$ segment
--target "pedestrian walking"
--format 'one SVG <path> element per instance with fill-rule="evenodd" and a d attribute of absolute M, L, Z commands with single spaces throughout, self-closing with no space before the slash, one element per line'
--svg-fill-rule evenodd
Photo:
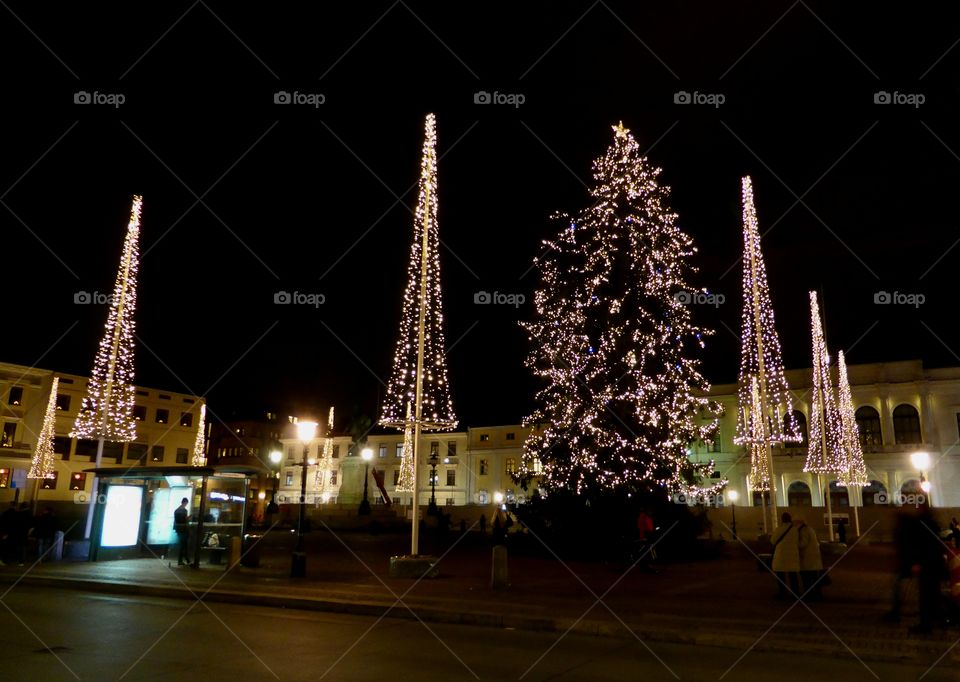
<path fill-rule="evenodd" d="M 822 599 L 821 589 L 824 584 L 825 577 L 821 578 L 823 571 L 822 557 L 818 538 L 815 530 L 801 519 L 795 520 L 798 530 L 799 565 L 802 587 L 806 598 L 815 601 Z"/>
<path fill-rule="evenodd" d="M 790 590 L 795 596 L 799 596 L 799 573 L 800 569 L 799 546 L 799 535 L 797 527 L 793 524 L 791 515 L 785 511 L 781 517 L 782 522 L 773 532 L 771 536 L 773 547 L 772 569 L 778 577 L 778 591 L 776 595 L 778 599 L 788 599 L 787 584 L 789 580 Z"/>
<path fill-rule="evenodd" d="M 837 539 L 840 544 L 846 544 L 846 519 L 838 519 L 837 526 Z"/>
<path fill-rule="evenodd" d="M 479 521 L 479 527 L 481 535 L 483 536 L 485 535 L 486 527 L 487 520 L 485 514 L 481 514 Z"/>
<path fill-rule="evenodd" d="M 183 498 L 180 505 L 174 512 L 174 522 L 173 526 L 178 538 L 179 551 L 178 558 L 178 565 L 189 564 L 189 552 L 188 548 L 189 534 L 189 512 L 187 508 L 188 502 L 188 498 Z"/>

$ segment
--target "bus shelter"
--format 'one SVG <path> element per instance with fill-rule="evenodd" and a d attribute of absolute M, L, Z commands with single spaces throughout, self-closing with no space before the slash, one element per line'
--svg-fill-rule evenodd
<path fill-rule="evenodd" d="M 188 502 L 190 554 L 198 564 L 201 547 L 228 548 L 233 536 L 242 537 L 246 520 L 246 506 L 251 478 L 257 475 L 257 469 L 250 467 L 201 467 L 181 466 L 145 466 L 126 468 L 93 468 L 86 471 L 96 475 L 100 482 L 98 499 L 90 502 L 96 505 L 92 530 L 89 557 L 90 561 L 169 556 L 178 541 L 174 528 L 174 513 L 185 497 Z"/>

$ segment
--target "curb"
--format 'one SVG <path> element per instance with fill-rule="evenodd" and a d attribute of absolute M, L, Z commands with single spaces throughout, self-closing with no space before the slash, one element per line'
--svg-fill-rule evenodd
<path fill-rule="evenodd" d="M 757 641 L 761 632 L 707 632 L 658 624 L 634 624 L 583 619 L 539 617 L 478 611 L 466 611 L 418 605 L 409 609 L 402 604 L 325 597 L 287 596 L 258 591 L 243 591 L 187 586 L 166 586 L 128 581 L 96 580 L 80 578 L 28 575 L 21 578 L 11 575 L 0 575 L 0 583 L 111 594 L 142 596 L 192 601 L 199 597 L 206 602 L 323 612 L 372 617 L 387 617 L 406 620 L 420 620 L 438 623 L 540 632 L 573 633 L 584 635 L 677 644 L 683 644 L 782 653 L 798 653 L 849 658 L 853 649 L 858 657 L 868 660 L 892 662 L 915 659 L 925 653 L 940 655 L 949 644 L 935 640 L 905 639 L 898 633 L 889 633 L 890 637 L 876 637 L 860 633 L 844 643 L 828 632 L 781 635 L 770 634 Z M 955 647 L 948 657 L 960 661 L 960 647 Z"/>

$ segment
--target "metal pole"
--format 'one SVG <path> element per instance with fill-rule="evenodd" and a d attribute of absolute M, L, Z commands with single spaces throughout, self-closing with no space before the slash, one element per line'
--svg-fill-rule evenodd
<path fill-rule="evenodd" d="M 732 510 L 732 530 L 733 538 L 737 540 L 736 521 L 736 516 L 735 512 L 736 506 L 734 501 L 731 508 Z"/>
<path fill-rule="evenodd" d="M 423 228 L 421 244 L 421 275 L 419 305 L 418 346 L 416 377 L 413 456 L 412 528 L 411 547 L 411 554 L 416 557 L 419 553 L 419 455 L 421 436 L 422 401 L 425 335 L 426 293 L 428 281 L 428 259 L 430 212 L 430 179 L 432 169 L 428 168 L 426 173 L 424 210 L 423 215 Z"/>
<path fill-rule="evenodd" d="M 309 445 L 304 443 L 302 464 L 301 471 L 301 490 L 299 502 L 297 537 L 296 552 L 303 552 L 303 528 L 304 524 L 306 499 L 305 500 L 306 487 Z"/>

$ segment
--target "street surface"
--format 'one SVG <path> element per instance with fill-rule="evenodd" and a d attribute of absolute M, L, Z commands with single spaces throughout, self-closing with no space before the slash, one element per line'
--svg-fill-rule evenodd
<path fill-rule="evenodd" d="M 773 653 L 656 642 L 648 646 L 631 639 L 510 630 L 334 614 L 215 603 L 210 605 L 182 600 L 107 595 L 19 585 L 0 600 L 0 626 L 4 635 L 3 680 L 270 680 L 518 680 L 797 680 L 874 680 L 942 682 L 960 677 L 949 655 L 931 670 L 930 661 L 895 663 L 784 653 Z"/>

